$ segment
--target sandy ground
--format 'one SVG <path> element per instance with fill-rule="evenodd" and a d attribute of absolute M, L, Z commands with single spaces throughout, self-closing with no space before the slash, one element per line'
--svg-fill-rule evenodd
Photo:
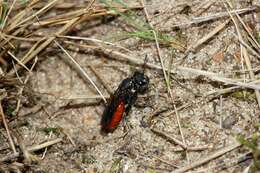
<path fill-rule="evenodd" d="M 236 143 L 236 135 L 241 134 L 249 136 L 256 130 L 254 126 L 259 120 L 260 111 L 253 90 L 244 90 L 245 97 L 243 97 L 243 89 L 216 96 L 200 97 L 208 93 L 231 87 L 199 75 L 178 71 L 171 75 L 171 81 L 170 88 L 173 95 L 172 100 L 169 96 L 162 71 L 149 68 L 144 70 L 150 79 L 149 91 L 139 97 L 126 120 L 128 131 L 123 127 L 123 123 L 112 133 L 106 136 L 100 135 L 100 121 L 105 104 L 90 97 L 99 96 L 90 83 L 83 80 L 78 75 L 61 57 L 67 56 L 56 47 L 56 53 L 39 56 L 39 60 L 25 90 L 24 99 L 29 103 L 21 108 L 20 115 L 28 124 L 17 128 L 23 139 L 26 146 L 30 146 L 61 137 L 63 141 L 46 149 L 36 152 L 36 156 L 41 159 L 30 167 L 26 172 L 130 172 L 170 172 L 208 156 L 214 152 Z M 238 72 L 247 68 L 241 66 L 240 59 L 235 57 L 240 50 L 239 43 L 236 37 L 237 33 L 234 25 L 231 21 L 217 34 L 194 51 L 187 53 L 184 61 L 182 57 L 186 54 L 161 45 L 160 48 L 163 61 L 167 66 L 172 60 L 174 68 L 179 66 L 213 72 L 231 78 L 244 78 Z M 216 27 L 227 20 L 227 18 L 214 20 L 196 25 L 186 25 L 178 29 L 172 27 L 177 24 L 193 21 L 195 17 L 207 16 L 221 12 L 227 12 L 223 4 L 217 1 L 200 13 L 202 1 L 147 0 L 146 8 L 151 18 L 151 22 L 155 28 L 161 31 L 179 39 L 187 47 L 193 45 Z M 161 65 L 157 53 L 155 42 L 136 38 L 130 38 L 122 40 L 117 39 L 127 27 L 123 19 L 119 17 L 105 23 L 100 18 L 80 26 L 74 35 L 95 38 L 109 41 L 129 49 L 131 52 L 123 52 L 128 55 L 139 58 L 143 61 L 147 54 L 149 63 Z M 109 93 L 88 66 L 92 66 L 108 86 L 114 91 L 123 79 L 132 75 L 135 70 L 142 67 L 99 54 L 91 49 L 81 48 L 75 51 L 68 51 L 97 85 L 106 97 Z M 189 172 L 195 172 L 199 169 L 203 172 L 242 172 L 251 162 L 250 160 L 242 163 L 233 165 L 243 154 L 249 151 L 244 148 L 240 148 L 226 154 Z M 185 151 L 178 145 L 155 133 L 150 129 L 155 129 L 177 139 L 189 147 L 201 147 L 201 151 Z M 259 13 L 250 13 L 246 15 L 241 15 L 247 24 L 253 24 L 255 31 L 260 28 Z M 237 1 L 233 3 L 236 9 L 245 8 L 251 6 L 249 2 Z M 250 54 L 252 68 L 259 68 L 259 59 Z M 178 108 L 185 107 L 177 111 L 182 134 L 179 129 L 176 113 L 168 113 L 174 111 L 174 104 Z M 43 104 L 43 109 L 29 114 L 32 108 Z M 145 21 L 143 11 L 140 10 L 136 12 L 141 19 Z M 221 170 L 227 164 L 231 164 L 228 168 Z M 251 4 L 260 5 L 256 0 Z M 28 95 L 32 95 L 33 101 L 29 99 Z M 137 3 L 131 1 L 130 6 Z M 253 18 L 257 21 L 252 23 Z M 78 44 L 83 43 L 76 40 Z"/>

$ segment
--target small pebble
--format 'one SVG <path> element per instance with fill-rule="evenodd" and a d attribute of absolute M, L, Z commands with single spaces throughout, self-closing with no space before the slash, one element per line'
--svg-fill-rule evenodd
<path fill-rule="evenodd" d="M 235 125 L 237 121 L 236 117 L 234 115 L 232 116 L 228 116 L 224 119 L 222 123 L 222 127 L 226 129 L 231 129 L 233 125 Z"/>

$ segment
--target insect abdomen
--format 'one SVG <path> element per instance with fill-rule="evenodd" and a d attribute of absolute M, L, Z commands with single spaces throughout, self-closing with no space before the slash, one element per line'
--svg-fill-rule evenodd
<path fill-rule="evenodd" d="M 119 124 L 123 116 L 125 109 L 125 104 L 124 102 L 120 102 L 114 112 L 111 119 L 110 120 L 107 124 L 103 125 L 102 129 L 103 127 L 103 131 L 104 130 L 108 132 L 113 131 Z"/>

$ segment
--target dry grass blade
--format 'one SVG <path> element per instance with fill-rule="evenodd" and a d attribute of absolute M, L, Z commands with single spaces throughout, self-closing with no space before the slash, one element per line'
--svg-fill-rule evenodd
<path fill-rule="evenodd" d="M 172 171 L 172 173 L 183 173 L 188 171 L 192 169 L 200 166 L 208 162 L 225 154 L 228 152 L 229 152 L 241 146 L 241 145 L 242 144 L 236 143 L 235 144 L 228 146 L 210 155 L 203 157 L 202 158 L 202 159 L 197 160 L 190 164 L 179 169 Z"/>
<path fill-rule="evenodd" d="M 53 145 L 58 143 L 62 141 L 62 139 L 60 138 L 59 138 L 49 141 L 46 142 L 38 145 L 33 145 L 35 146 L 28 147 L 28 151 L 30 152 L 34 152 L 42 149 Z"/>
<path fill-rule="evenodd" d="M 63 97 L 62 97 L 58 99 L 70 100 L 83 99 L 83 100 L 90 99 L 101 99 L 103 98 L 99 95 L 92 95 L 84 96 L 80 95 L 80 96 L 75 95 L 77 96 Z M 104 95 L 105 98 L 109 98 L 111 96 L 109 95 Z"/>
<path fill-rule="evenodd" d="M 106 99 L 102 93 L 93 81 L 89 76 L 82 68 L 71 56 L 58 42 L 54 40 L 56 45 L 65 53 L 72 63 L 70 63 L 72 66 L 84 80 L 89 81 L 94 87 L 100 95 L 105 103 L 107 103 Z"/>
<path fill-rule="evenodd" d="M 260 81 L 260 80 L 255 80 L 247 83 L 241 82 L 237 80 L 232 79 L 221 76 L 215 73 L 205 71 L 201 70 L 195 69 L 184 67 L 177 67 L 177 70 L 186 72 L 191 73 L 197 75 L 202 75 L 209 78 L 210 79 L 214 81 L 222 82 L 223 83 L 227 85 L 227 84 L 232 85 L 236 85 L 242 87 L 253 89 L 260 90 L 260 86 L 256 83 L 259 83 Z"/>
<path fill-rule="evenodd" d="M 102 84 L 106 89 L 110 95 L 113 94 L 113 89 L 108 85 L 107 84 L 104 80 L 98 73 L 94 67 L 90 66 L 89 67 L 91 70 L 96 76 Z"/>
<path fill-rule="evenodd" d="M 157 33 L 155 31 L 153 26 L 150 22 L 150 18 L 148 13 L 147 10 L 145 3 L 145 0 L 141 0 L 142 5 L 144 10 L 145 16 L 148 23 L 152 30 L 155 42 L 158 58 L 159 58 L 163 73 L 167 88 L 167 89 L 169 93 L 171 92 L 169 78 L 168 79 L 166 71 L 165 68 L 166 70 L 162 57 L 160 47 L 158 40 Z"/>
<path fill-rule="evenodd" d="M 35 13 L 27 18 L 18 23 L 17 26 L 21 25 L 26 22 L 32 20 L 34 18 L 39 16 L 54 6 L 58 1 L 59 0 L 52 0 L 54 1 L 49 1 L 51 2 L 46 5 L 46 6 L 39 10 Z"/>
<path fill-rule="evenodd" d="M 260 46 L 258 42 L 255 37 L 254 37 L 252 33 L 246 25 L 245 23 L 239 15 L 238 13 L 235 13 L 236 16 L 244 28 L 247 32 L 248 34 L 254 42 L 256 46 L 255 49 L 260 49 Z M 231 13 L 230 15 L 232 15 Z M 253 43 L 252 45 L 254 45 Z"/>
<path fill-rule="evenodd" d="M 0 109 L 1 119 L 3 123 L 6 130 L 10 146 L 12 149 L 15 155 L 17 153 L 13 140 L 13 138 L 12 137 L 7 123 L 5 117 L 1 101 L 0 104 Z"/>
<path fill-rule="evenodd" d="M 260 56 L 258 52 L 256 51 L 251 47 L 250 47 L 248 43 L 247 43 L 241 38 L 234 34 L 233 34 L 238 40 L 242 45 L 246 47 L 249 52 L 250 50 L 250 54 L 251 53 L 257 57 L 259 60 L 260 58 Z"/>
<path fill-rule="evenodd" d="M 17 37 L 18 36 L 9 35 L 2 33 L 0 34 L 7 38 L 17 40 L 29 42 L 36 42 L 40 40 L 36 38 L 37 39 L 31 38 Z"/>
<path fill-rule="evenodd" d="M 247 3 L 232 0 L 233 7 L 227 5 L 226 0 L 220 2 L 215 0 L 193 1 L 182 0 L 178 3 L 167 3 L 163 1 L 139 0 L 135 1 L 117 0 L 87 0 L 83 1 L 33 0 L 6 0 L 0 10 L 0 95 L 4 118 L 0 115 L 3 133 L 0 137 L 4 136 L 3 147 L 0 146 L 0 172 L 5 168 L 16 171 L 15 166 L 22 171 L 65 172 L 69 169 L 73 172 L 81 170 L 88 172 L 120 171 L 130 161 L 131 165 L 126 171 L 151 172 L 208 172 L 231 171 L 243 172 L 248 165 L 254 162 L 253 152 L 251 152 L 251 159 L 244 163 L 233 162 L 233 166 L 228 164 L 234 161 L 240 161 L 238 157 L 246 152 L 234 138 L 234 132 L 240 132 L 248 136 L 258 130 L 258 106 L 255 95 L 260 91 L 260 57 L 258 31 L 254 28 L 259 28 L 258 17 L 259 8 L 254 1 Z M 139 94 L 127 120 L 130 124 L 130 129 L 124 129 L 122 120 L 116 130 L 106 135 L 100 131 L 100 116 L 104 108 L 101 104 L 110 98 L 114 87 L 124 79 L 128 80 L 127 73 L 143 70 L 149 79 L 149 91 Z M 116 114 L 127 111 L 129 104 L 121 108 L 116 105 L 129 96 L 127 95 L 119 96 L 111 107 L 112 122 L 117 119 Z M 140 92 L 135 84 L 137 78 L 133 78 L 135 92 Z M 74 156 L 83 156 L 73 160 Z"/>
<path fill-rule="evenodd" d="M 74 36 L 63 36 L 59 35 L 56 37 L 62 38 L 66 38 L 76 40 L 80 40 L 89 41 L 93 42 L 100 43 L 107 45 L 109 45 L 119 48 L 128 52 L 131 53 L 132 51 L 126 48 L 116 44 L 109 42 L 93 38 L 82 37 Z"/>
<path fill-rule="evenodd" d="M 32 7 L 40 1 L 41 0 L 35 0 L 31 2 L 25 9 L 21 11 L 12 18 L 11 18 L 8 26 L 5 30 L 7 34 L 8 33 L 10 32 L 19 26 L 18 23 L 20 23 L 23 19 L 24 21 L 25 16 L 27 15 L 29 10 L 31 10 Z M 12 34 L 15 35 L 17 34 Z"/>
<path fill-rule="evenodd" d="M 148 21 L 150 21 L 150 17 L 149 16 L 145 5 L 144 0 L 141 0 L 142 5 L 144 6 L 144 10 L 146 18 L 152 30 L 155 42 L 157 53 L 158 57 L 160 61 L 163 73 L 166 84 L 167 89 L 169 94 L 170 94 L 171 99 L 174 106 L 176 108 L 174 104 L 174 100 L 170 85 L 169 77 L 167 75 L 162 57 L 160 48 L 158 40 L 157 35 L 152 24 Z M 176 109 L 176 113 L 175 115 L 178 123 L 178 127 L 182 138 L 183 143 L 186 145 L 186 142 L 183 134 L 181 125 L 179 115 Z M 189 162 L 189 156 L 186 150 L 187 161 L 188 160 Z"/>
<path fill-rule="evenodd" d="M 240 88 L 237 86 L 232 86 L 234 87 L 224 88 L 226 89 L 221 89 L 214 91 L 210 91 L 204 94 L 203 93 L 203 97 L 207 97 L 211 95 L 222 95 L 233 91 L 234 90 Z"/>
<path fill-rule="evenodd" d="M 18 62 L 18 64 L 19 64 L 29 72 L 31 71 L 17 58 L 10 52 L 8 50 L 8 53 L 14 60 Z"/>
<path fill-rule="evenodd" d="M 194 171 L 196 173 L 213 172 L 219 172 L 223 170 L 225 170 L 231 167 L 235 166 L 244 162 L 250 159 L 251 159 L 251 153 L 249 152 L 245 154 L 244 154 L 241 156 L 233 158 L 232 159 L 229 163 L 226 163 L 222 162 L 213 166 L 210 166 L 206 168 L 204 168 Z"/>
<path fill-rule="evenodd" d="M 23 141 L 23 140 L 18 133 L 14 133 L 15 136 L 17 140 L 17 142 L 20 148 L 26 163 L 29 164 L 30 164 L 34 161 L 37 161 L 38 160 L 36 156 L 32 155 L 28 150 Z"/>
<path fill-rule="evenodd" d="M 193 18 L 191 22 L 177 24 L 172 26 L 173 28 L 180 27 L 188 27 L 193 24 L 197 24 L 213 20 L 216 20 L 222 18 L 230 16 L 228 12 L 219 12 L 221 13 L 217 13 L 213 15 Z M 245 14 L 247 13 L 256 11 L 259 8 L 255 6 L 251 7 L 242 9 L 233 10 L 232 9 L 231 14 L 234 14 L 236 12 L 238 14 Z"/>
<path fill-rule="evenodd" d="M 22 81 L 23 86 L 22 86 L 18 92 L 18 95 L 19 96 L 21 96 L 23 92 L 25 85 L 28 81 L 30 76 L 31 76 L 31 73 L 35 66 L 38 60 L 38 58 L 36 57 L 34 62 L 31 68 L 30 67 L 30 71 L 29 73 L 26 77 L 24 81 Z M 18 97 L 18 99 L 16 108 L 13 113 L 16 114 L 18 114 L 20 106 L 21 101 L 22 100 Z"/>
<path fill-rule="evenodd" d="M 228 20 L 224 22 L 219 25 L 206 35 L 195 43 L 195 44 L 190 46 L 186 51 L 187 52 L 195 50 L 200 46 L 211 38 L 223 29 L 230 21 L 231 20 Z"/>
<path fill-rule="evenodd" d="M 0 33 L 0 37 L 4 40 L 6 41 L 4 42 L 9 44 L 9 46 L 11 46 L 14 50 L 15 48 L 15 47 L 10 41 L 10 39 L 6 38 L 6 37 L 1 31 Z M 2 46 L 1 45 L 1 47 L 2 47 Z"/>
<path fill-rule="evenodd" d="M 151 131 L 154 132 L 154 133 L 164 137 L 171 142 L 172 142 L 179 145 L 180 146 L 185 150 L 187 149 L 187 145 L 182 142 L 176 138 L 172 136 L 170 136 L 159 130 L 152 128 Z"/>
<path fill-rule="evenodd" d="M 30 54 L 26 54 L 22 59 L 23 59 L 23 63 L 25 64 L 35 57 L 35 56 L 47 47 L 56 37 L 55 38 L 54 36 L 49 38 L 45 41 L 38 47 L 37 48 L 33 47 L 29 50 Z M 83 16 L 75 18 L 72 19 L 67 22 L 61 29 L 57 31 L 54 35 L 61 35 L 66 33 L 67 32 L 79 22 L 83 21 L 82 20 L 82 18 L 85 19 L 83 14 Z M 86 11 L 89 11 L 91 7 L 95 1 L 96 0 L 92 0 L 88 5 L 86 8 Z M 10 75 L 14 75 L 15 73 L 14 69 L 7 74 Z M 88 13 L 84 14 L 88 16 L 90 13 L 86 12 Z M 19 66 L 17 68 L 19 71 Z"/>
<path fill-rule="evenodd" d="M 74 12 L 71 12 L 67 14 L 64 14 L 53 17 L 42 21 L 41 22 L 33 23 L 33 26 L 39 26 L 56 25 L 60 25 L 65 23 L 72 18 L 78 17 L 85 13 L 85 9 L 81 9 Z M 94 13 L 87 17 L 89 18 L 86 20 L 89 20 L 104 16 L 117 16 L 118 14 L 113 10 L 99 9 L 101 10 L 96 10 L 95 13 Z M 132 9 L 140 9 L 143 7 L 139 6 L 133 6 L 135 7 L 130 7 L 127 9 L 122 8 L 116 9 L 120 12 L 123 13 L 128 11 Z"/>
<path fill-rule="evenodd" d="M 199 4 L 199 8 L 198 6 L 194 11 L 195 11 L 195 16 L 197 16 L 201 14 L 205 11 L 209 9 L 210 7 L 211 6 L 216 3 L 216 0 L 205 0 L 207 1 L 202 1 L 200 5 Z"/>
<path fill-rule="evenodd" d="M 221 82 L 227 85 L 234 85 L 247 88 L 253 89 L 260 90 L 260 86 L 256 83 L 260 83 L 260 80 L 255 80 L 247 83 L 241 82 L 238 80 L 227 78 L 219 75 L 215 73 L 197 69 L 190 68 L 186 67 L 179 66 L 174 69 L 169 71 L 173 74 L 179 73 L 180 74 L 190 73 L 196 76 L 202 75 L 203 76 L 207 77 L 212 80 L 215 81 Z M 122 61 L 127 61 L 133 64 L 139 65 L 143 65 L 143 64 L 142 60 L 122 53 L 114 50 L 102 47 L 98 46 L 100 47 L 96 50 L 99 51 L 100 51 L 105 54 L 109 57 L 115 58 Z M 161 66 L 149 63 L 146 63 L 145 66 L 153 69 L 162 70 L 162 68 Z M 168 71 L 168 69 L 164 69 L 167 71 Z"/>
<path fill-rule="evenodd" d="M 241 57 L 244 57 L 247 68 L 249 71 L 249 75 L 252 80 L 255 80 L 255 75 L 252 69 L 252 67 L 248 52 L 246 48 L 241 44 L 240 43 L 241 51 L 243 56 Z M 230 9 L 227 9 L 234 24 L 236 28 L 238 35 L 239 39 L 242 40 L 243 40 L 242 34 L 238 26 L 237 20 L 233 17 L 229 10 Z M 255 90 L 255 93 L 259 108 L 260 108 L 260 94 L 258 90 Z M 231 5 L 230 1 L 226 0 L 227 4 L 231 7 L 232 7 L 232 3 Z M 239 16 L 238 13 L 237 16 Z"/>
<path fill-rule="evenodd" d="M 34 152 L 45 148 L 53 145 L 58 143 L 62 141 L 62 139 L 60 138 L 59 138 L 49 141 L 46 142 L 38 145 L 30 146 L 32 147 L 27 147 L 27 151 L 30 152 Z M 17 152 L 9 155 L 5 155 L 7 156 L 0 158 L 0 162 L 6 162 L 14 159 L 20 156 L 20 153 Z"/>
<path fill-rule="evenodd" d="M 171 142 L 180 146 L 181 146 L 182 149 L 186 151 L 200 151 L 205 150 L 211 148 L 210 146 L 206 146 L 192 147 L 188 146 L 175 137 L 174 138 L 171 134 L 171 136 L 159 130 L 152 128 L 151 131 L 163 137 L 170 142 Z"/>
<path fill-rule="evenodd" d="M 2 31 L 3 29 L 4 28 L 8 18 L 13 8 L 15 3 L 16 3 L 16 0 L 14 0 L 11 5 L 10 9 L 8 11 L 7 15 L 6 15 L 1 27 Z M 1 3 L 1 2 L 0 1 L 0 3 Z"/>

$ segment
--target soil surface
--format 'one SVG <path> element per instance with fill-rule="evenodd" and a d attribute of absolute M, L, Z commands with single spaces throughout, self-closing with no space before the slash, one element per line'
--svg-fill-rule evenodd
<path fill-rule="evenodd" d="M 19 113 L 16 122 L 22 121 L 27 123 L 13 128 L 19 133 L 25 146 L 32 146 L 56 139 L 61 137 L 62 141 L 51 146 L 33 153 L 37 158 L 37 163 L 32 162 L 26 172 L 130 172 L 173 172 L 199 160 L 210 156 L 214 153 L 237 143 L 236 136 L 242 134 L 249 137 L 257 130 L 255 126 L 259 120 L 260 112 L 254 89 L 239 86 L 231 90 L 235 85 L 217 80 L 209 76 L 183 69 L 194 69 L 213 73 L 220 76 L 242 82 L 249 82 L 250 78 L 245 60 L 241 56 L 241 44 L 239 43 L 237 30 L 227 11 L 230 7 L 222 1 L 216 1 L 168 0 L 146 0 L 145 5 L 150 23 L 154 29 L 162 34 L 167 34 L 176 40 L 181 47 L 159 44 L 161 62 L 158 55 L 158 48 L 154 40 L 131 36 L 126 34 L 136 31 L 123 16 L 112 16 L 108 15 L 82 22 L 66 35 L 93 38 L 113 43 L 114 45 L 103 46 L 144 62 L 147 55 L 147 63 L 171 68 L 174 73 L 165 73 L 169 80 L 168 87 L 162 70 L 149 67 L 145 67 L 145 73 L 150 79 L 149 90 L 144 94 L 140 94 L 135 104 L 128 115 L 114 132 L 103 136 L 100 132 L 100 122 L 105 105 L 100 96 L 91 83 L 83 79 L 68 60 L 67 55 L 54 43 L 50 45 L 38 55 L 38 61 L 23 91 Z M 109 95 L 115 91 L 122 80 L 132 75 L 135 70 L 142 70 L 143 66 L 132 62 L 126 61 L 92 48 L 90 42 L 79 40 L 57 38 L 56 41 L 63 46 L 97 86 L 105 97 L 109 100 Z M 190 172 L 242 172 L 252 163 L 251 159 L 238 163 L 240 158 L 250 151 L 245 146 L 223 154 L 219 157 L 188 171 Z M 259 12 L 250 11 L 239 15 L 257 39 L 259 38 L 260 18 Z M 245 9 L 260 5 L 257 0 L 251 1 L 232 1 L 234 9 Z M 255 79 L 259 78 L 259 59 L 247 48 Z M 73 11 L 69 9 L 57 11 L 54 8 L 38 18 L 39 22 L 43 21 L 55 15 Z M 196 47 L 199 40 L 227 21 L 231 20 L 222 29 L 208 40 Z M 124 14 L 129 15 L 133 14 L 138 18 L 132 20 L 146 22 L 144 9 L 140 8 Z M 54 29 L 46 27 L 36 31 L 35 35 L 50 36 Z M 3 127 L 0 140 L 4 147 L 9 145 Z M 141 1 L 125 1 L 128 7 L 141 6 Z M 239 24 L 239 29 L 244 40 L 248 37 L 240 22 L 236 19 Z M 87 6 L 88 1 L 78 1 L 78 6 Z M 226 17 L 215 17 L 218 13 L 225 13 Z M 93 4 L 94 9 L 102 3 L 98 1 Z M 25 43 L 20 46 L 24 49 L 30 44 Z M 214 16 L 212 20 L 207 20 L 207 16 Z M 1 151 L 1 157 L 7 154 Z M 66 3 L 76 3 L 74 0 Z M 198 22 L 201 18 L 205 22 Z M 74 44 L 67 43 L 72 40 Z M 177 143 L 174 139 L 182 144 Z"/>

